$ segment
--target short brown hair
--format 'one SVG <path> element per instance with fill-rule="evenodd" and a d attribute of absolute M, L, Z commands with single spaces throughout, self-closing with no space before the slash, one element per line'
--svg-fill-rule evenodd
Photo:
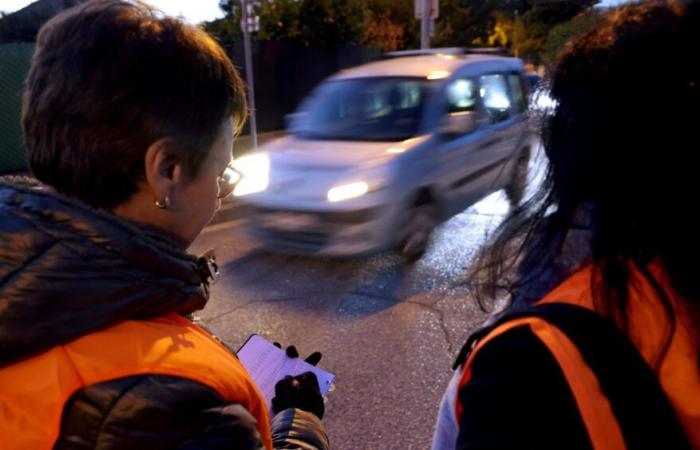
<path fill-rule="evenodd" d="M 235 68 L 221 47 L 203 31 L 173 18 L 164 17 L 146 5 L 118 0 L 94 0 L 65 11 L 48 22 L 40 31 L 24 94 L 22 121 L 30 168 L 35 177 L 63 193 L 80 199 L 95 207 L 112 208 L 129 199 L 137 190 L 138 183 L 144 177 L 144 155 L 149 145 L 162 138 L 170 138 L 191 176 L 195 176 L 214 143 L 224 119 L 233 116 L 238 129 L 245 119 L 247 109 L 243 84 Z"/>

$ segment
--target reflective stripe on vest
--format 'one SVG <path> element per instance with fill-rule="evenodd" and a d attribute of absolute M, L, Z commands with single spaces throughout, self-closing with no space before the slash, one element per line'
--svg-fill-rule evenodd
<path fill-rule="evenodd" d="M 462 377 L 459 384 L 460 390 L 471 380 L 471 364 L 481 348 L 493 339 L 517 327 L 528 326 L 531 331 L 549 350 L 562 370 L 575 400 L 592 445 L 594 450 L 622 450 L 626 448 L 623 436 L 608 399 L 602 391 L 596 375 L 586 363 L 578 349 L 568 337 L 556 327 L 542 319 L 534 317 L 526 317 L 509 321 L 496 328 L 476 344 L 467 359 Z M 457 400 L 456 405 L 457 422 L 459 423 L 463 410 L 461 403 Z"/>
<path fill-rule="evenodd" d="M 241 404 L 256 418 L 260 434 L 267 449 L 272 448 L 269 416 L 265 402 L 246 370 L 234 355 L 207 333 L 186 319 L 176 314 L 170 314 L 159 318 L 146 321 L 127 321 L 114 326 L 82 337 L 65 345 L 55 347 L 39 355 L 0 369 L 0 450 L 34 450 L 51 449 L 59 435 L 63 410 L 67 402 L 76 391 L 92 385 L 129 376 L 150 374 L 167 375 L 190 379 L 212 388 L 226 401 Z"/>

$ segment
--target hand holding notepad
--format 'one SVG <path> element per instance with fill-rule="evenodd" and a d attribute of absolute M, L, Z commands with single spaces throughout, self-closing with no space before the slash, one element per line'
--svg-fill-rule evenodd
<path fill-rule="evenodd" d="M 252 335 L 238 351 L 238 358 L 248 371 L 264 397 L 269 409 L 271 410 L 272 399 L 275 395 L 275 385 L 287 375 L 296 376 L 308 371 L 314 373 L 318 380 L 320 392 L 323 396 L 328 393 L 335 379 L 334 375 L 310 364 L 299 358 L 291 358 L 281 349 L 257 335 Z"/>

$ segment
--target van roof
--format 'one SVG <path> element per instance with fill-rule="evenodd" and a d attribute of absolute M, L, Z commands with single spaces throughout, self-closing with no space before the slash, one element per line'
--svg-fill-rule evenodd
<path fill-rule="evenodd" d="M 522 61 L 516 58 L 475 54 L 460 55 L 448 54 L 430 54 L 425 55 L 401 57 L 382 60 L 343 70 L 334 75 L 331 79 L 341 79 L 371 77 L 396 76 L 416 77 L 432 79 L 446 78 L 457 69 L 467 65 L 478 65 L 492 63 L 507 65 L 509 70 L 522 70 L 523 66 Z"/>

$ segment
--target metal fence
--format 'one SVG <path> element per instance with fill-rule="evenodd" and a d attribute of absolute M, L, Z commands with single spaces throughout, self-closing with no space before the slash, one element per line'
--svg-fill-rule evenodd
<path fill-rule="evenodd" d="M 299 104 L 319 82 L 337 71 L 378 59 L 382 53 L 376 50 L 355 46 L 332 49 L 323 49 L 307 48 L 297 44 L 284 42 L 275 42 L 263 43 L 253 42 L 253 60 L 258 130 L 263 132 L 282 129 L 284 122 L 284 115 L 293 112 Z M 221 43 L 243 76 L 245 72 L 245 65 L 242 40 L 234 43 Z M 247 125 L 242 133 L 248 133 Z"/>
<path fill-rule="evenodd" d="M 22 171 L 27 169 L 26 154 L 23 142 L 20 122 L 21 112 L 21 96 L 24 80 L 27 74 L 35 43 L 9 43 L 0 45 L 0 174 Z"/>
<path fill-rule="evenodd" d="M 256 95 L 259 131 L 279 130 L 284 126 L 283 117 L 294 110 L 299 103 L 317 83 L 338 70 L 373 60 L 381 56 L 377 51 L 360 47 L 355 47 L 327 50 L 310 49 L 294 45 L 275 43 L 254 45 L 254 56 Z M 21 92 L 35 45 L 34 43 L 9 43 L 0 45 L 0 174 L 26 170 L 26 154 L 22 139 L 20 122 L 21 110 Z M 237 43 L 224 45 L 237 66 L 243 70 L 244 65 L 242 43 Z M 247 126 L 243 133 L 248 133 Z"/>

